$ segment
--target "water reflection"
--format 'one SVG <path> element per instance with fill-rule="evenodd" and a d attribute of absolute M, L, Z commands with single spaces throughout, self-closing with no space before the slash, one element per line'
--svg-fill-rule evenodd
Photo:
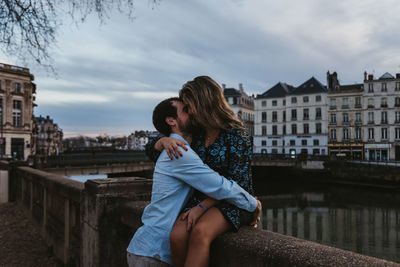
<path fill-rule="evenodd" d="M 393 261 L 400 262 L 400 238 L 400 209 L 391 207 L 379 207 L 375 205 L 362 205 L 349 202 L 344 204 L 343 201 L 336 202 L 327 200 L 328 195 L 330 200 L 333 196 L 328 193 L 317 193 L 306 193 L 284 194 L 260 197 L 263 205 L 263 216 L 261 222 L 262 228 L 283 234 L 292 236 L 360 253 Z"/>

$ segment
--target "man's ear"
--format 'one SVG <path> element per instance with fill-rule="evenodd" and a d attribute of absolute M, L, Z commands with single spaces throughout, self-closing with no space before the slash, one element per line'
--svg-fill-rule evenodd
<path fill-rule="evenodd" d="M 175 119 L 172 117 L 166 117 L 165 120 L 166 123 L 171 126 L 175 126 Z"/>

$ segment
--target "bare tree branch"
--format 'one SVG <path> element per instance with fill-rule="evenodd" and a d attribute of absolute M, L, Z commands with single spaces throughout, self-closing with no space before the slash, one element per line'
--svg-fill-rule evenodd
<path fill-rule="evenodd" d="M 49 70 L 54 71 L 53 66 L 53 60 L 49 52 L 51 48 L 56 42 L 56 38 L 58 27 L 62 24 L 60 13 L 64 8 L 76 24 L 83 23 L 90 14 L 97 14 L 100 23 L 104 23 L 110 17 L 110 13 L 115 10 L 133 19 L 134 4 L 134 0 L 0 0 L 0 50 L 4 53 L 16 57 L 24 62 L 33 61 Z M 158 4 L 160 0 L 147 0 L 154 6 Z"/>

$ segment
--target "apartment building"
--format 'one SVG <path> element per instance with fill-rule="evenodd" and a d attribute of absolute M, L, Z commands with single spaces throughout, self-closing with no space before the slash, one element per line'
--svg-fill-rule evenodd
<path fill-rule="evenodd" d="M 29 69 L 11 65 L 0 63 L 0 157 L 14 158 L 22 160 L 26 160 L 33 152 L 33 139 L 32 135 L 33 125 L 33 112 L 36 90 L 36 86 L 33 82 L 34 76 L 30 73 Z"/>
<path fill-rule="evenodd" d="M 364 155 L 365 159 L 382 161 L 387 160 L 400 160 L 400 73 L 396 74 L 396 77 L 387 72 L 375 80 L 373 74 L 368 74 L 365 71 L 364 76 L 363 107 L 363 129 Z"/>
<path fill-rule="evenodd" d="M 227 101 L 234 112 L 243 122 L 247 131 L 250 136 L 254 136 L 254 101 L 253 97 L 249 96 L 244 92 L 243 86 L 240 82 L 239 89 L 231 88 L 226 88 L 226 84 L 222 84 L 224 92 L 224 96 Z"/>
<path fill-rule="evenodd" d="M 255 100 L 255 118 L 254 153 L 290 154 L 292 155 L 301 154 L 327 155 L 328 134 L 327 115 L 327 98 L 328 88 L 321 84 L 316 78 L 312 77 L 301 85 L 296 87 L 280 82 L 262 94 L 257 96 Z"/>
<path fill-rule="evenodd" d="M 61 128 L 48 116 L 44 117 L 40 116 L 39 117 L 35 117 L 34 132 L 36 138 L 35 139 L 36 155 L 48 156 L 53 155 L 58 155 L 62 150 L 63 146 L 62 142 L 63 136 L 63 132 Z"/>
<path fill-rule="evenodd" d="M 329 155 L 334 156 L 341 156 L 354 159 L 362 159 L 364 153 L 363 151 L 364 145 L 362 140 L 363 136 L 363 131 L 362 127 L 363 121 L 363 92 L 364 84 L 340 85 L 336 71 L 331 75 L 328 71 L 327 76 L 327 82 L 329 91 L 328 96 L 329 107 L 328 114 L 328 118 L 329 122 L 328 126 L 329 140 L 328 145 Z"/>

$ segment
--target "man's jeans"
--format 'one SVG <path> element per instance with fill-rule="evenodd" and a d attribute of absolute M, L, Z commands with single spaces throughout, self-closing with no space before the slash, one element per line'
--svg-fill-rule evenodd
<path fill-rule="evenodd" d="M 127 262 L 129 267 L 171 267 L 170 265 L 157 259 L 149 257 L 132 254 L 128 252 L 127 253 Z"/>

